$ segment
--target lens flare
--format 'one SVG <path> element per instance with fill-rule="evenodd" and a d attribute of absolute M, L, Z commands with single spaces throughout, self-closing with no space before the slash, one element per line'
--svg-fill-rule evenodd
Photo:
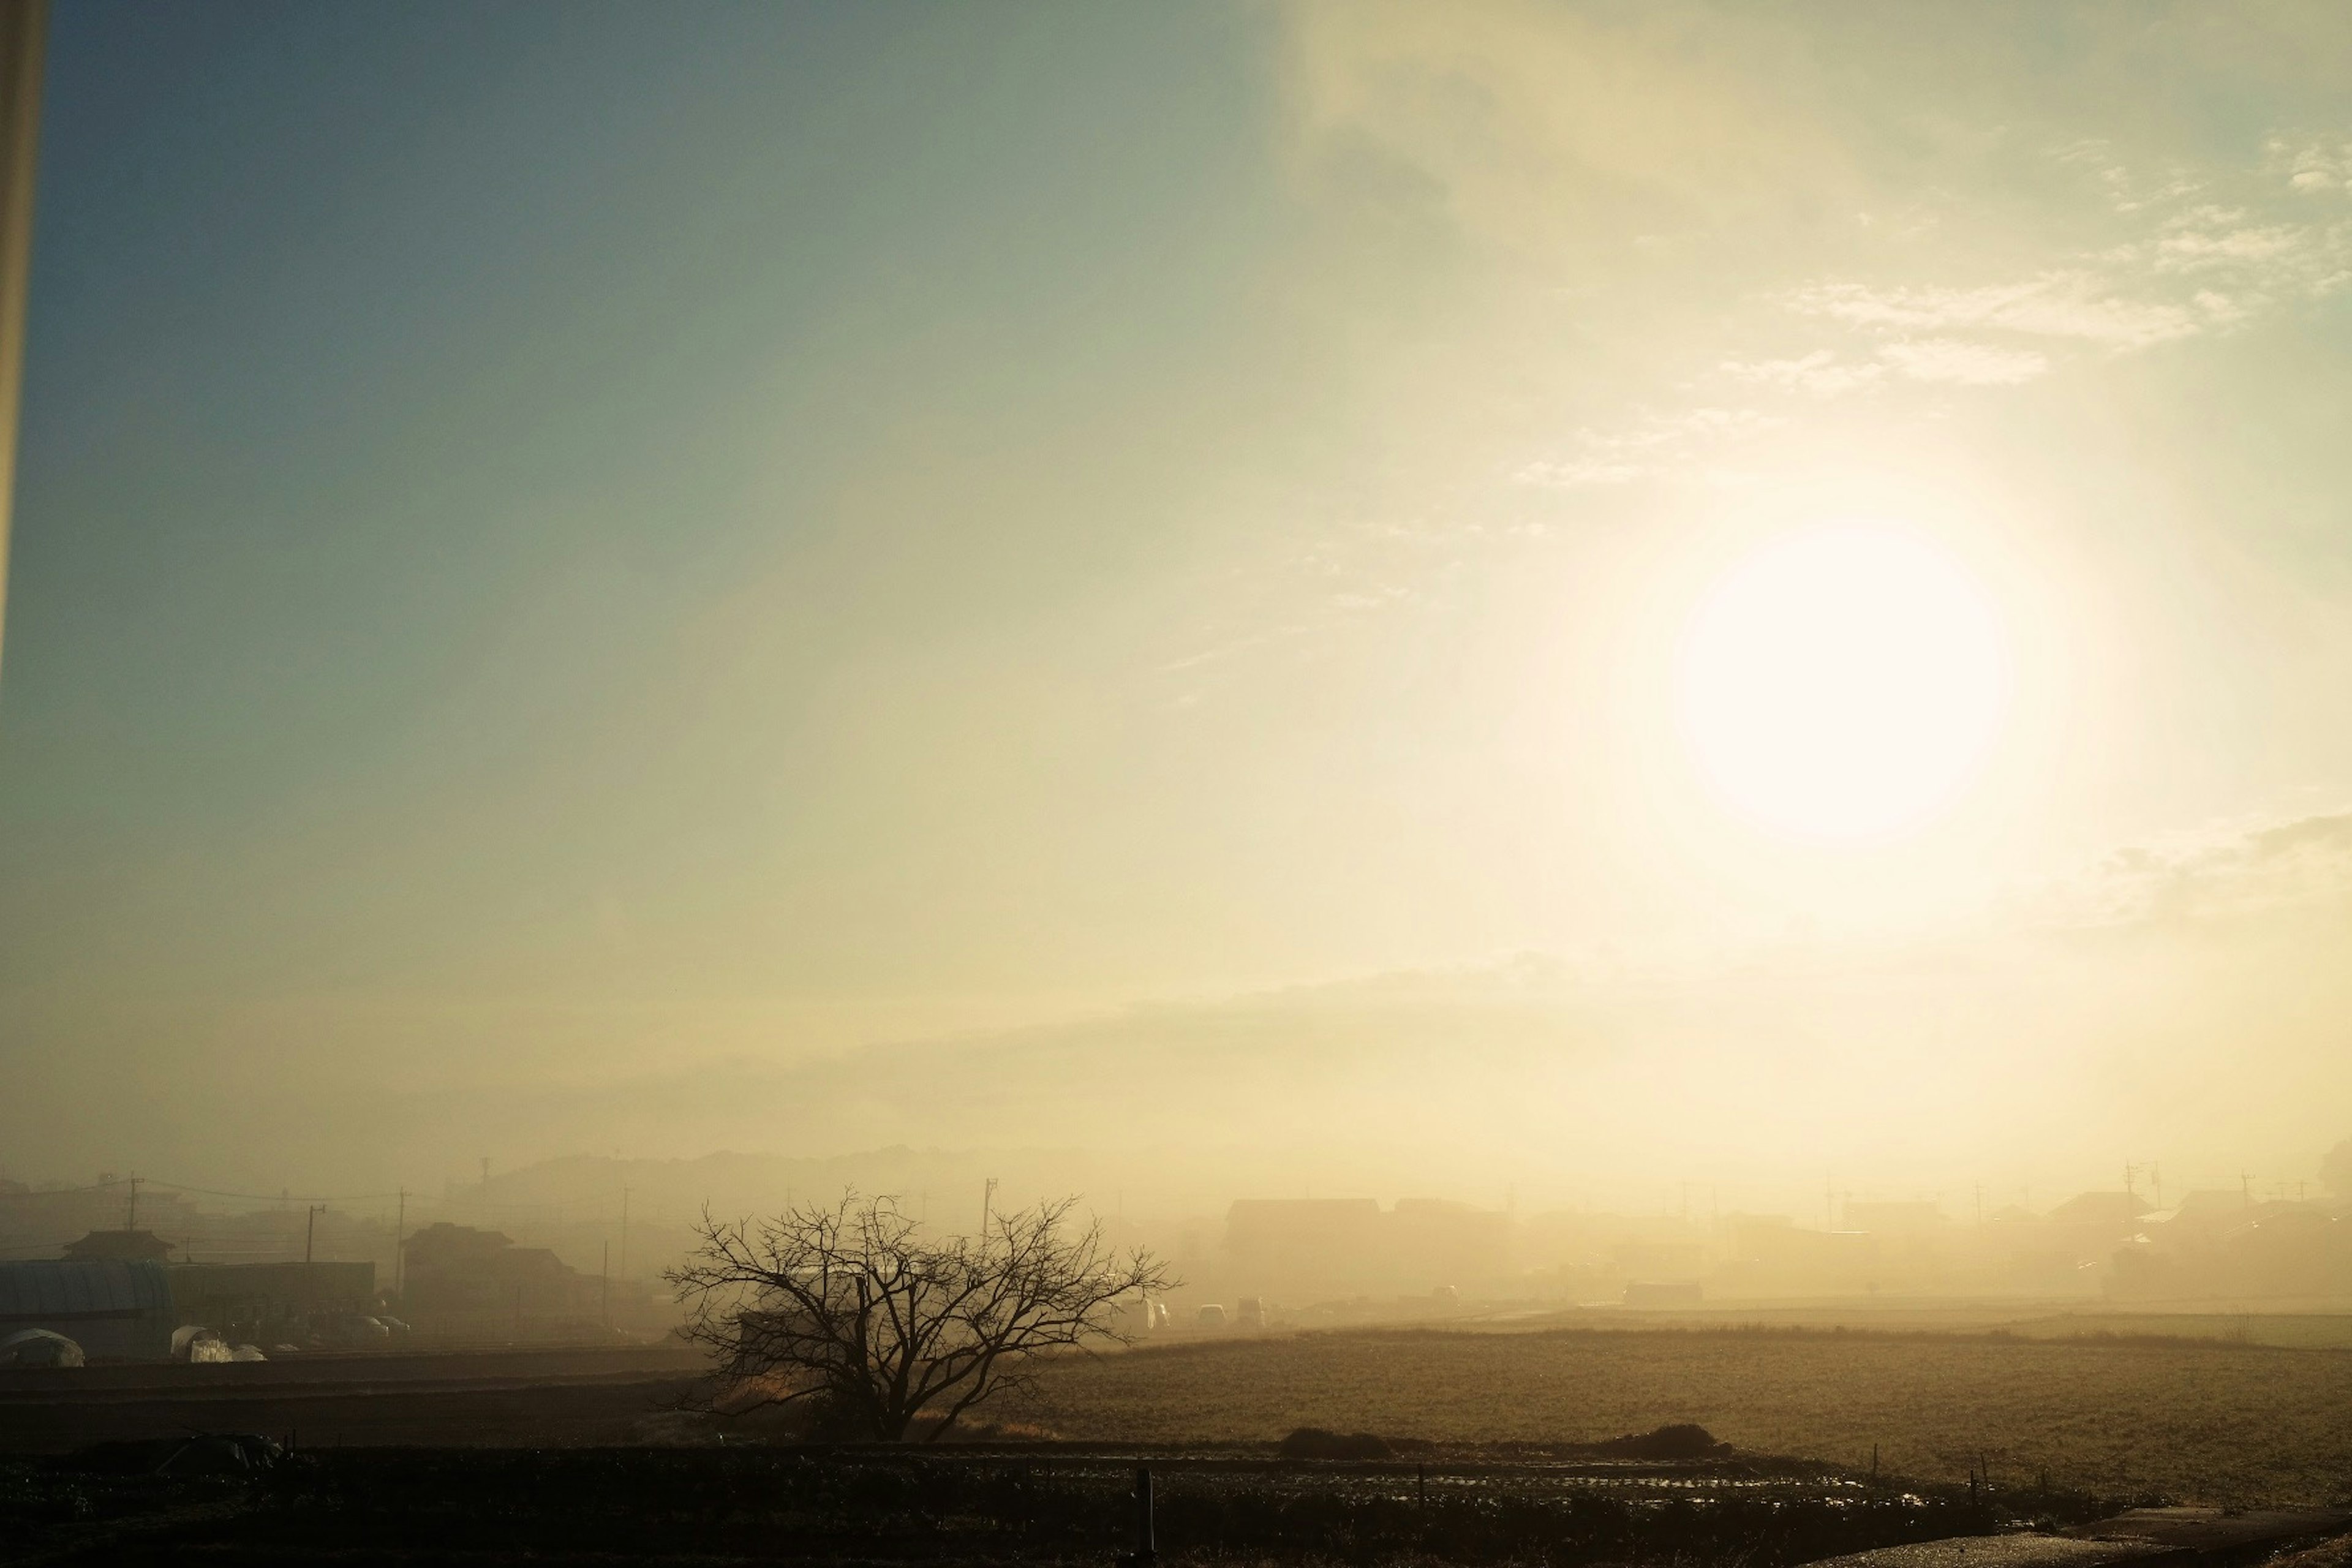
<path fill-rule="evenodd" d="M 1927 541 L 1889 526 L 1854 525 L 1812 530 L 1769 544 L 1731 570 L 1701 599 L 1686 631 L 1680 667 L 1679 715 L 1685 741 L 1708 784 L 1739 814 L 1771 830 L 1805 839 L 1850 843 L 1890 838 L 1916 829 L 1956 804 L 1981 768 L 2008 710 L 2010 666 L 2000 619 L 1980 584 L 1961 563 Z"/>

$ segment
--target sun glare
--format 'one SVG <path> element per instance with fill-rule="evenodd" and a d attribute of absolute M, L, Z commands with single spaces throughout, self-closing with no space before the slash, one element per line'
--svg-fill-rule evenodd
<path fill-rule="evenodd" d="M 1775 541 L 1732 569 L 1703 597 L 1687 628 L 1679 671 L 1679 717 L 1687 742 L 1707 782 L 1740 814 L 1777 832 L 1818 841 L 1853 842 L 1887 838 L 1918 827 L 1955 803 L 1977 773 L 2005 717 L 2009 663 L 1999 617 L 1980 585 L 1961 563 L 1927 542 L 1888 526 L 1823 527 Z"/>

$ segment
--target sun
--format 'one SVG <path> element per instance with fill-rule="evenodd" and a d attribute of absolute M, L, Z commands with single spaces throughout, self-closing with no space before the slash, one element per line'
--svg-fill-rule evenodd
<path fill-rule="evenodd" d="M 2007 715 L 2010 665 L 2000 618 L 1980 584 L 1960 562 L 1927 540 L 1888 525 L 1861 524 L 1816 528 L 1778 539 L 1731 568 L 1699 601 L 1686 629 L 1678 675 L 1679 721 L 1696 764 L 1708 783 L 1738 813 L 1775 832 L 1816 841 L 1854 843 L 1895 837 L 1921 826 L 1955 804 L 1980 771 Z"/>

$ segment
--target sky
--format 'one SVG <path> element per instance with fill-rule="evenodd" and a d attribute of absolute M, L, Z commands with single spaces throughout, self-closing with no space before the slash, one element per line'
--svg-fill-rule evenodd
<path fill-rule="evenodd" d="M 837 1152 L 886 1142 L 1381 1142 L 1574 1184 L 1845 1168 L 1885 1188 L 2068 1178 L 2137 1157 L 2296 1179 L 2352 1127 L 2352 16 L 2332 4 L 803 5 L 60 4 L 50 39 L 0 739 L 0 1173 L 368 1184 L 587 1150 Z"/>

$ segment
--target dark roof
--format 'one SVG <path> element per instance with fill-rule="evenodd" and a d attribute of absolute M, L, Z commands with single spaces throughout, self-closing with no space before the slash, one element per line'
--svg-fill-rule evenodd
<path fill-rule="evenodd" d="M 147 1230 L 92 1230 L 65 1248 L 64 1257 L 77 1260 L 112 1259 L 166 1259 L 174 1249 L 173 1244 Z"/>
<path fill-rule="evenodd" d="M 2138 1215 L 2149 1211 L 2151 1205 L 2136 1194 L 2118 1191 L 2094 1191 L 2084 1193 L 2059 1205 L 2046 1217 L 2054 1223 L 2116 1225 L 2135 1223 Z"/>
<path fill-rule="evenodd" d="M 25 1260 L 0 1262 L 0 1321 L 38 1320 L 44 1327 L 77 1318 L 173 1313 L 168 1279 L 161 1263 L 144 1260 Z"/>

